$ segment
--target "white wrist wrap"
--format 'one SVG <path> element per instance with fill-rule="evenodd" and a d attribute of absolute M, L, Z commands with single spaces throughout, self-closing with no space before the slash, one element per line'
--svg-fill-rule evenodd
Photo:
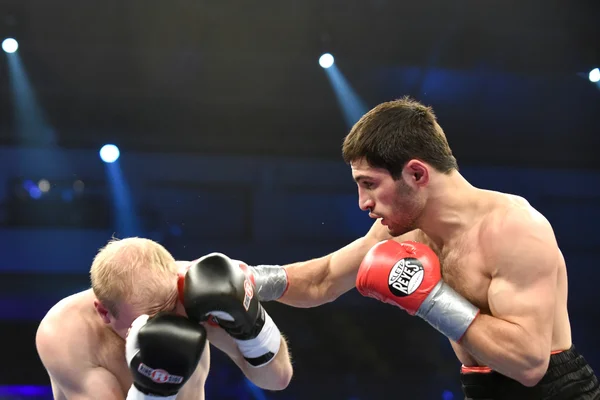
<path fill-rule="evenodd" d="M 175 400 L 177 396 L 178 395 L 174 395 L 166 397 L 155 396 L 147 394 L 145 394 L 141 392 L 133 385 L 129 388 L 128 394 L 126 400 Z"/>
<path fill-rule="evenodd" d="M 422 318 L 440 332 L 453 341 L 458 343 L 473 321 L 479 313 L 480 310 L 442 281 L 440 281 L 430 293 L 418 309 L 416 315 Z"/>
<path fill-rule="evenodd" d="M 281 336 L 280 331 L 266 311 L 264 313 L 265 322 L 258 336 L 249 340 L 235 340 L 241 353 L 243 354 L 246 359 L 258 359 L 265 356 L 264 362 L 262 362 L 258 365 L 251 364 L 256 367 L 263 366 L 269 363 L 277 354 L 280 348 L 281 342 Z"/>

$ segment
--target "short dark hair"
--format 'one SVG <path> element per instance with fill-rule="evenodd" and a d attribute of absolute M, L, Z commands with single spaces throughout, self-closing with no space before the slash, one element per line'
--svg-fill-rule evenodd
<path fill-rule="evenodd" d="M 436 117 L 432 109 L 408 97 L 380 104 L 365 114 L 353 127 L 344 140 L 342 153 L 345 162 L 349 163 L 363 157 L 373 167 L 387 169 L 395 180 L 401 176 L 402 169 L 410 159 L 418 159 L 429 164 L 439 172 L 446 173 L 458 168 L 456 159 L 453 155 L 443 131 L 437 122 Z"/>

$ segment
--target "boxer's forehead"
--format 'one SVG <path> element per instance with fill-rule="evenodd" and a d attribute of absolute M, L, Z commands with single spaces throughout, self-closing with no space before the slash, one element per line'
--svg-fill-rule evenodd
<path fill-rule="evenodd" d="M 357 183 L 361 180 L 368 179 L 382 179 L 391 174 L 385 169 L 372 166 L 363 158 L 350 162 L 353 178 Z"/>

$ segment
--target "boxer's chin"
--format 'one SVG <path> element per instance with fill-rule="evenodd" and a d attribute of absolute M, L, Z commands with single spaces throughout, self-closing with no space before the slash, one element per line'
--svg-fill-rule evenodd
<path fill-rule="evenodd" d="M 387 227 L 388 233 L 389 235 L 393 237 L 397 237 L 405 234 L 415 229 L 410 226 L 404 225 L 406 224 L 395 224 L 392 223 L 384 225 Z"/>
<path fill-rule="evenodd" d="M 397 237 L 407 232 L 407 230 L 405 229 L 400 229 L 399 227 L 393 226 L 387 226 L 388 234 L 393 237 Z"/>

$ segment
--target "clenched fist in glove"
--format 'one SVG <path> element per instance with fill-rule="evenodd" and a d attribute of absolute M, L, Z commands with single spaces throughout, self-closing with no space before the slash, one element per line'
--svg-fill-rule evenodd
<path fill-rule="evenodd" d="M 249 364 L 256 367 L 265 365 L 275 357 L 279 350 L 281 342 L 281 335 L 275 324 L 260 303 L 256 295 L 256 289 L 250 274 L 245 271 L 246 266 L 220 253 L 211 253 L 193 262 L 185 274 L 180 279 L 180 296 L 188 317 L 196 321 L 205 321 L 212 317 L 229 335 L 235 339 L 239 349 Z"/>
<path fill-rule="evenodd" d="M 439 260 L 435 253 L 426 245 L 412 241 L 399 243 L 392 240 L 388 240 L 379 243 L 372 248 L 363 259 L 357 275 L 356 286 L 359 292 L 364 296 L 375 298 L 383 302 L 397 306 L 405 310 L 411 315 L 416 315 L 422 318 L 439 331 L 453 341 L 458 343 L 479 312 L 479 309 L 470 303 L 446 284 L 442 280 Z"/>
<path fill-rule="evenodd" d="M 127 400 L 148 400 L 153 399 L 174 400 L 182 387 L 194 372 L 202 356 L 206 343 L 206 331 L 204 327 L 184 317 L 169 313 L 162 312 L 151 318 L 147 315 L 140 316 L 133 323 L 129 331 L 126 342 L 126 358 L 133 376 L 134 383 L 128 393 Z"/>

